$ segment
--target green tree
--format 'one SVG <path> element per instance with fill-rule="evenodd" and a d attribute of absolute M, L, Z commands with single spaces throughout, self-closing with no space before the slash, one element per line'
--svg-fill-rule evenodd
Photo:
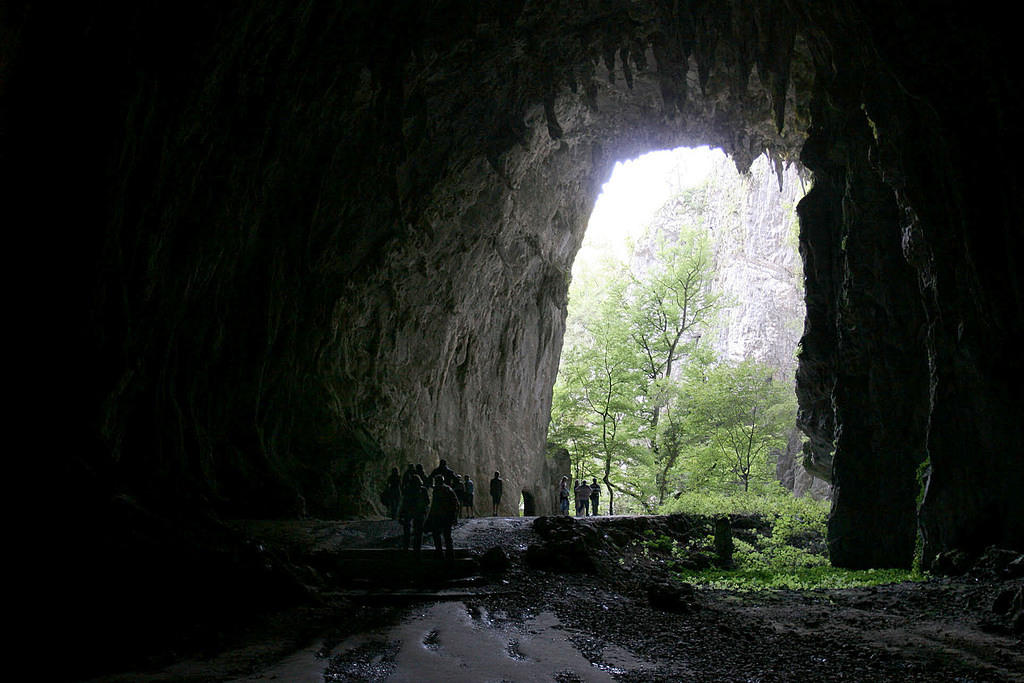
<path fill-rule="evenodd" d="M 656 244 L 654 264 L 640 276 L 634 274 L 626 291 L 624 312 L 628 319 L 630 336 L 640 357 L 640 365 L 645 382 L 641 392 L 645 399 L 642 409 L 647 423 L 645 431 L 656 469 L 655 475 L 658 504 L 663 504 L 667 489 L 666 473 L 674 466 L 678 456 L 677 443 L 682 422 L 674 421 L 668 430 L 659 430 L 662 413 L 672 410 L 672 401 L 680 396 L 675 389 L 674 372 L 679 361 L 693 354 L 698 347 L 702 332 L 712 323 L 723 303 L 721 295 L 712 290 L 711 283 L 715 274 L 710 244 L 706 233 L 683 229 L 669 241 L 662 235 Z M 673 443 L 661 443 L 662 436 L 671 439 Z"/>
<path fill-rule="evenodd" d="M 645 400 L 643 393 L 646 382 L 642 368 L 642 360 L 631 337 L 630 317 L 625 315 L 629 277 L 620 264 L 608 261 L 574 279 L 570 293 L 573 313 L 568 320 L 560 368 L 553 395 L 549 440 L 565 444 L 573 459 L 573 477 L 596 476 L 603 480 L 609 512 L 614 512 L 618 493 L 634 499 L 651 512 L 646 473 L 649 469 L 649 453 L 638 434 L 643 425 L 641 406 Z"/>
<path fill-rule="evenodd" d="M 686 474 L 691 486 L 748 490 L 753 486 L 773 483 L 775 472 L 774 452 L 785 447 L 787 431 L 795 421 L 795 397 L 789 382 L 776 379 L 770 367 L 750 359 L 737 364 L 725 363 L 709 368 L 704 378 L 690 382 L 689 391 L 691 398 L 688 426 L 692 433 L 702 435 L 691 451 L 694 456 Z"/>
<path fill-rule="evenodd" d="M 555 438 L 569 439 L 579 457 L 600 462 L 601 477 L 608 492 L 608 510 L 613 513 L 615 489 L 623 490 L 618 481 L 622 463 L 631 460 L 635 452 L 631 442 L 636 437 L 637 391 L 639 380 L 636 355 L 629 341 L 628 328 L 617 312 L 620 289 L 613 286 L 604 291 L 605 297 L 594 316 L 579 329 L 570 346 L 563 351 L 558 384 L 554 399 L 553 423 L 555 427 Z M 587 467 L 577 467 L 578 472 L 586 472 Z"/>

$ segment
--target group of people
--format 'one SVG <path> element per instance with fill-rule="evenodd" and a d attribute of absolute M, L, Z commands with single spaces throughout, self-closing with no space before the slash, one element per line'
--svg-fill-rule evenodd
<path fill-rule="evenodd" d="M 598 509 L 600 497 L 600 489 L 595 476 L 589 485 L 585 479 L 575 481 L 571 492 L 569 488 L 569 480 L 567 476 L 563 476 L 560 481 L 558 494 L 560 514 L 568 516 L 570 507 L 570 500 L 575 500 L 575 516 L 590 516 L 599 514 Z"/>
<path fill-rule="evenodd" d="M 428 476 L 421 465 L 409 463 L 405 472 L 400 475 L 397 467 L 392 469 L 381 495 L 381 500 L 388 509 L 391 518 L 399 520 L 403 528 L 403 547 L 408 550 L 411 544 L 414 551 L 420 553 L 423 534 L 428 531 L 433 537 L 435 548 L 438 553 L 442 553 L 442 541 L 446 559 L 452 560 L 454 556 L 452 529 L 465 508 L 468 516 L 475 516 L 475 484 L 469 476 L 456 474 L 447 464 L 446 459 L 441 459 L 438 465 Z M 499 472 L 495 472 L 490 487 L 494 516 L 500 502 L 503 485 Z"/>

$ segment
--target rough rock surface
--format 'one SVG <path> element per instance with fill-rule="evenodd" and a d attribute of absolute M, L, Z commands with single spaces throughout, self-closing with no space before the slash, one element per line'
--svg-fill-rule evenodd
<path fill-rule="evenodd" d="M 780 161 L 800 157 L 816 183 L 799 208 L 808 311 L 797 382 L 810 466 L 833 470 L 832 560 L 843 565 L 907 565 L 920 522 L 926 559 L 956 547 L 975 554 L 990 544 L 1019 548 L 1024 538 L 1024 409 L 1024 252 L 1018 123 L 1022 117 L 1014 28 L 1000 13 L 965 4 L 920 5 L 843 1 L 505 3 L 266 2 L 254 3 L 83 3 L 61 11 L 26 2 L 5 8 L 0 37 L 4 163 L 15 278 L 25 290 L 11 315 L 26 352 L 15 357 L 34 372 L 20 403 L 39 414 L 25 429 L 48 437 L 40 453 L 49 494 L 73 525 L 74 557 L 110 549 L 83 582 L 115 614 L 133 600 L 104 569 L 134 554 L 108 517 L 111 498 L 125 493 L 170 521 L 209 509 L 233 515 L 357 514 L 375 505 L 377 486 L 391 464 L 443 456 L 482 482 L 493 468 L 505 472 L 510 490 L 526 489 L 530 460 L 541 457 L 564 316 L 567 273 L 598 189 L 616 159 L 680 144 L 719 144 L 744 168 L 766 148 Z M 169 578 L 154 564 L 151 586 Z"/>
<path fill-rule="evenodd" d="M 802 266 L 797 248 L 798 232 L 795 208 L 807 189 L 796 165 L 776 168 L 765 155 L 755 160 L 746 174 L 740 175 L 726 159 L 714 163 L 705 184 L 680 193 L 665 203 L 651 221 L 652 232 L 672 238 L 682 225 L 707 231 L 712 245 L 716 274 L 713 287 L 722 294 L 727 306 L 711 330 L 702 330 L 719 356 L 736 362 L 749 357 L 774 367 L 781 378 L 792 379 L 796 369 L 796 351 L 802 335 L 805 316 Z M 777 474 L 781 482 L 798 496 L 807 493 L 818 498 L 830 496 L 831 469 L 813 474 L 807 471 L 798 456 L 803 443 L 795 427 L 786 449 L 777 454 Z M 643 268 L 655 259 L 652 240 L 637 249 L 634 265 Z"/>
<path fill-rule="evenodd" d="M 965 577 L 840 590 L 736 592 L 678 583 L 666 573 L 667 556 L 650 550 L 644 530 L 683 539 L 704 525 L 674 518 L 587 518 L 574 525 L 615 541 L 616 554 L 595 556 L 598 566 L 593 574 L 534 569 L 525 561 L 531 545 L 541 541 L 532 519 L 484 519 L 460 521 L 455 532 L 457 546 L 482 554 L 498 543 L 509 552 L 506 572 L 456 584 L 325 593 L 321 604 L 275 615 L 273 620 L 251 623 L 244 629 L 217 630 L 214 642 L 182 647 L 175 655 L 154 657 L 147 668 L 104 677 L 104 681 L 313 680 L 423 680 L 425 676 L 482 679 L 499 674 L 507 680 L 722 681 L 865 680 L 930 682 L 940 680 L 1016 681 L 1024 674 L 1024 652 L 1020 649 L 1021 578 L 999 577 L 985 570 Z M 301 561 L 311 539 L 319 549 L 330 545 L 331 527 L 355 543 L 358 529 L 379 539 L 375 526 L 389 526 L 389 522 L 311 523 L 303 535 L 300 525 L 260 524 L 260 538 L 274 555 Z M 754 520 L 733 520 L 736 534 Z M 168 641 L 153 641 L 149 646 L 167 650 Z"/>
<path fill-rule="evenodd" d="M 499 469 L 510 490 L 541 488 L 534 462 L 544 451 L 551 387 L 558 362 L 570 268 L 595 197 L 616 160 L 654 148 L 701 142 L 724 146 L 743 168 L 765 149 L 794 159 L 802 141 L 808 83 L 791 84 L 789 66 L 803 80 L 811 76 L 810 54 L 795 47 L 782 14 L 757 29 L 756 15 L 673 18 L 660 6 L 615 2 L 592 12 L 534 3 L 447 13 L 422 8 L 396 17 L 370 3 L 312 3 L 306 12 L 268 4 L 230 15 L 191 18 L 218 31 L 194 37 L 193 59 L 174 65 L 147 61 L 160 44 L 147 41 L 148 32 L 175 19 L 170 9 L 125 17 L 89 40 L 106 41 L 119 31 L 135 37 L 121 69 L 102 63 L 91 77 L 119 94 L 94 114 L 129 123 L 110 138 L 113 178 L 97 195 L 117 197 L 86 216 L 104 232 L 102 259 L 80 264 L 92 319 L 82 348 L 97 351 L 106 362 L 90 365 L 97 409 L 83 425 L 99 442 L 84 464 L 110 461 L 134 487 L 146 488 L 148 472 L 161 472 L 160 496 L 170 488 L 198 493 L 246 514 L 293 514 L 303 502 L 310 513 L 347 515 L 374 505 L 381 476 L 392 465 L 443 458 L 481 483 Z M 781 43 L 707 43 L 693 32 L 699 23 L 703 36 L 780 31 Z M 352 32 L 351 26 L 388 26 L 387 34 Z M 25 45 L 39 30 L 29 16 Z"/>

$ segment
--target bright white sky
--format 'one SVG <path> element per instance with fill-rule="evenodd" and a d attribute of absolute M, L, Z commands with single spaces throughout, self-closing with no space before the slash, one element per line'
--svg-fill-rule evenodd
<path fill-rule="evenodd" d="M 723 151 L 706 147 L 682 148 L 648 153 L 636 159 L 616 163 L 612 175 L 598 198 L 589 222 L 582 245 L 575 262 L 574 271 L 600 258 L 602 254 L 612 254 L 623 260 L 627 257 L 626 238 L 639 236 L 655 213 L 674 192 L 703 182 L 715 161 L 725 158 Z"/>

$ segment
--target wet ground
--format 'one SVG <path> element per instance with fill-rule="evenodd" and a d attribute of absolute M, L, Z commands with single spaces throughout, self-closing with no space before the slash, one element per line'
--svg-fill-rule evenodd
<path fill-rule="evenodd" d="M 426 585 L 388 586 L 380 575 L 324 592 L 318 605 L 273 614 L 234 638 L 234 645 L 217 654 L 184 658 L 149 672 L 132 672 L 102 680 L 285 681 L 638 681 L 1020 681 L 1024 680 L 1024 643 L 1000 613 L 1000 602 L 1024 587 L 1024 579 L 1000 580 L 965 577 L 858 589 L 745 593 L 700 590 L 676 612 L 652 608 L 646 588 L 665 576 L 660 560 L 622 541 L 622 529 L 632 527 L 609 517 L 583 521 L 606 539 L 616 525 L 620 552 L 602 555 L 597 571 L 578 573 L 533 569 L 524 561 L 527 547 L 539 541 L 529 518 L 484 518 L 461 521 L 455 532 L 457 546 L 481 552 L 501 545 L 511 561 L 504 571 Z M 394 522 L 250 523 L 249 532 L 293 557 L 325 558 L 354 547 L 393 544 Z"/>

